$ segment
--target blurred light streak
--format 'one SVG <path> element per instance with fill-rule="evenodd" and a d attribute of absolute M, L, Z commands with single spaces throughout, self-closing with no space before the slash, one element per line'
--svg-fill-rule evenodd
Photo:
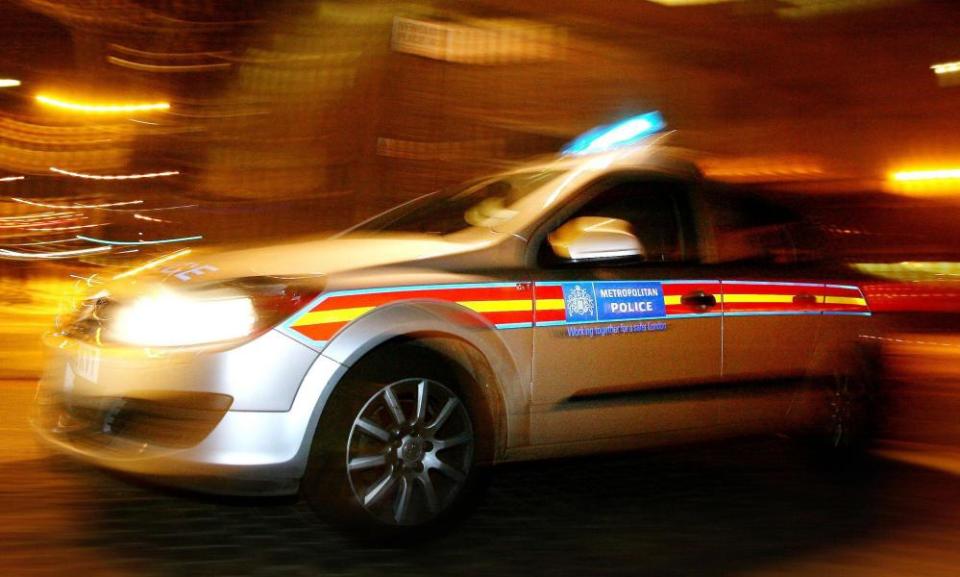
<path fill-rule="evenodd" d="M 562 150 L 563 154 L 577 155 L 598 153 L 628 146 L 636 143 L 642 139 L 661 130 L 666 126 L 662 116 L 657 110 L 648 113 L 632 117 L 611 125 L 597 127 L 576 138 Z"/>
<path fill-rule="evenodd" d="M 697 164 L 706 176 L 719 179 L 742 181 L 780 179 L 792 179 L 825 175 L 826 172 L 820 163 L 811 159 L 790 156 L 778 157 L 717 158 L 703 159 Z"/>
<path fill-rule="evenodd" d="M 727 3 L 741 0 L 648 0 L 648 1 L 666 6 L 674 7 L 679 6 L 691 6 Z"/>
<path fill-rule="evenodd" d="M 72 102 L 56 98 L 43 94 L 38 94 L 35 98 L 39 103 L 53 107 L 77 112 L 110 114 L 111 113 L 117 113 L 159 111 L 169 110 L 171 105 L 167 102 L 141 103 L 131 104 L 105 104 L 101 105 Z"/>
<path fill-rule="evenodd" d="M 903 0 L 780 0 L 779 4 L 786 4 L 786 7 L 776 9 L 777 14 L 786 18 L 810 18 L 821 17 L 848 12 L 867 10 L 901 2 Z"/>
<path fill-rule="evenodd" d="M 66 276 L 77 279 L 85 282 L 88 286 L 92 286 L 93 279 L 98 275 L 95 273 L 89 277 L 84 276 L 70 273 Z"/>
<path fill-rule="evenodd" d="M 186 73 L 205 72 L 229 69 L 233 65 L 229 63 L 180 64 L 174 65 L 162 65 L 141 63 L 112 56 L 108 56 L 107 61 L 112 64 L 125 68 L 147 72 L 170 73 Z"/>
<path fill-rule="evenodd" d="M 141 272 L 152 269 L 159 265 L 188 254 L 192 252 L 192 249 L 186 248 L 153 260 L 134 268 L 116 275 L 111 280 L 117 280 L 135 275 Z"/>
<path fill-rule="evenodd" d="M 948 169 L 920 170 L 912 171 L 901 171 L 892 173 L 890 177 L 892 180 L 900 182 L 927 181 L 950 180 L 956 180 L 960 179 L 960 168 L 950 168 Z"/>
<path fill-rule="evenodd" d="M 167 207 L 160 207 L 137 209 L 142 212 L 160 211 L 181 209 L 184 208 L 194 208 L 200 206 L 197 204 L 192 204 L 188 205 L 178 205 Z"/>
<path fill-rule="evenodd" d="M 0 182 L 11 182 L 15 181 L 24 180 L 26 176 L 12 176 L 10 177 L 0 177 Z"/>
<path fill-rule="evenodd" d="M 46 218 L 31 218 L 19 221 L 15 220 L 11 221 L 5 221 L 0 225 L 0 229 L 20 228 L 44 226 L 50 226 L 78 220 L 83 220 L 86 218 L 69 217 L 63 218 L 44 217 Z M 26 229 L 30 230 L 34 229 Z"/>
<path fill-rule="evenodd" d="M 33 253 L 26 253 L 0 248 L 0 256 L 6 256 L 15 258 L 38 259 L 56 259 L 82 255 L 106 252 L 112 250 L 112 247 L 106 246 L 55 252 Z"/>
<path fill-rule="evenodd" d="M 4 78 L 0 78 L 0 88 L 8 88 L 17 87 L 21 85 L 21 81 L 16 79 Z"/>
<path fill-rule="evenodd" d="M 136 219 L 153 222 L 164 223 L 170 223 L 171 221 L 163 219 L 142 215 L 138 213 L 134 213 L 134 218 Z"/>
<path fill-rule="evenodd" d="M 888 337 L 873 335 L 862 334 L 857 337 L 866 339 L 905 344 L 913 344 L 925 346 L 931 346 L 949 348 L 960 348 L 960 343 L 956 343 L 933 341 L 927 340 L 909 339 L 894 337 Z"/>
<path fill-rule="evenodd" d="M 960 61 L 954 61 L 945 63 L 935 64 L 930 67 L 937 75 L 948 74 L 960 72 Z"/>
<path fill-rule="evenodd" d="M 156 240 L 121 241 L 115 241 L 77 235 L 76 239 L 102 244 L 118 246 L 129 246 L 146 245 L 165 244 L 198 240 L 202 240 L 202 235 Z"/>
<path fill-rule="evenodd" d="M 865 283 L 861 285 L 866 299 L 872 311 L 877 312 L 934 312 L 955 313 L 960 311 L 960 286 L 955 282 L 934 281 L 930 282 L 902 282 L 898 281 L 883 283 Z"/>
<path fill-rule="evenodd" d="M 193 59 L 202 57 L 213 58 L 223 58 L 230 55 L 230 51 L 210 51 L 188 52 L 160 52 L 137 49 L 125 45 L 114 43 L 110 43 L 109 48 L 117 52 L 123 53 L 128 55 L 155 59 L 160 58 L 173 59 Z"/>
<path fill-rule="evenodd" d="M 944 197 L 960 195 L 960 168 L 956 167 L 934 169 L 910 170 L 893 172 L 888 175 L 888 188 L 891 192 L 915 196 Z"/>
<path fill-rule="evenodd" d="M 14 197 L 10 197 L 13 201 L 34 206 L 49 208 L 66 209 L 94 209 L 105 208 L 138 204 L 143 204 L 143 200 L 126 201 L 113 203 L 107 203 L 91 205 L 78 204 L 68 205 L 58 205 L 46 203 L 42 203 L 25 199 Z"/>
<path fill-rule="evenodd" d="M 67 237 L 69 238 L 43 241 L 39 241 L 24 243 L 11 243 L 7 246 L 30 246 L 41 245 L 58 244 L 71 243 L 76 241 L 75 237 Z"/>
<path fill-rule="evenodd" d="M 938 280 L 942 280 L 946 277 L 955 277 L 960 281 L 960 262 L 938 261 L 924 262 L 905 261 L 896 263 L 854 263 L 850 266 L 859 271 L 874 276 L 905 282 Z"/>
<path fill-rule="evenodd" d="M 69 231 L 104 226 L 111 223 L 95 223 L 93 224 L 78 225 L 63 227 L 33 228 L 27 228 L 26 230 L 33 232 L 54 232 Z"/>
<path fill-rule="evenodd" d="M 169 171 L 150 173 L 123 175 L 95 175 L 75 172 L 52 166 L 48 169 L 52 172 L 63 175 L 86 179 L 99 180 L 119 180 L 142 179 L 179 175 L 180 171 Z"/>
<path fill-rule="evenodd" d="M 30 220 L 35 220 L 47 218 L 66 217 L 74 217 L 79 215 L 79 213 L 73 212 L 44 212 L 27 215 L 20 215 L 0 217 L 0 222 Z"/>

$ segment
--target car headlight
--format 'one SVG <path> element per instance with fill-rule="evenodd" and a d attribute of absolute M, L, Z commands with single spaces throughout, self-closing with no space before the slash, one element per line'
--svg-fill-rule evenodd
<path fill-rule="evenodd" d="M 185 292 L 177 292 L 167 289 L 139 297 L 127 304 L 119 305 L 105 324 L 104 337 L 107 341 L 139 346 L 154 347 L 189 346 L 230 342 L 252 337 L 271 328 L 307 303 L 318 291 L 262 282 L 251 282 L 247 278 L 210 289 Z"/>
<path fill-rule="evenodd" d="M 138 298 L 129 305 L 120 307 L 109 324 L 106 335 L 109 340 L 143 346 L 178 346 L 220 342 L 241 338 L 250 335 L 254 330 L 256 318 L 252 300 L 248 297 L 240 296 L 206 299 L 180 295 L 169 291 Z"/>

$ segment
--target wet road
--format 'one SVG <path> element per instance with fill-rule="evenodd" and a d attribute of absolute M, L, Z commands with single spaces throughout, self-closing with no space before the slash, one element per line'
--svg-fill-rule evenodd
<path fill-rule="evenodd" d="M 639 575 L 664 576 L 779 575 L 912 575 L 953 576 L 960 573 L 960 477 L 879 459 L 862 475 L 840 476 L 817 469 L 795 443 L 781 439 L 740 442 L 732 445 L 511 466 L 501 469 L 484 505 L 457 530 L 412 549 L 375 548 L 351 542 L 314 517 L 303 503 L 289 501 L 225 500 L 156 490 L 49 454 L 35 443 L 23 416 L 33 391 L 30 381 L 0 381 L 0 575 L 178 575 Z"/>

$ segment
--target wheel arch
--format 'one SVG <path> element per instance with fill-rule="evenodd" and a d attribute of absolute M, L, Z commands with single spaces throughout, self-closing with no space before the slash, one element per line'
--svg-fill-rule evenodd
<path fill-rule="evenodd" d="M 323 349 L 321 356 L 342 366 L 325 385 L 323 394 L 316 399 L 312 417 L 305 435 L 301 455 L 304 459 L 308 456 L 329 399 L 336 388 L 343 385 L 351 371 L 364 360 L 391 348 L 415 343 L 449 362 L 462 380 L 458 385 L 471 387 L 487 412 L 485 426 L 489 428 L 490 447 L 484 456 L 493 461 L 501 458 L 509 442 L 508 416 L 514 404 L 529 402 L 528 391 L 524 384 L 519 364 L 504 341 L 497 334 L 497 329 L 479 315 L 459 305 L 440 302 L 411 302 L 383 306 L 358 319 L 340 331 Z M 310 367 L 303 381 L 310 379 L 314 368 Z M 323 372 L 323 363 L 315 363 L 319 372 Z"/>

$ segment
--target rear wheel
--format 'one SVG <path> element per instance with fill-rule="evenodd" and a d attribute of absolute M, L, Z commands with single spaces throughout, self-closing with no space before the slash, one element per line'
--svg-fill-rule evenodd
<path fill-rule="evenodd" d="M 828 379 L 823 389 L 823 407 L 821 424 L 815 435 L 815 440 L 820 456 L 830 466 L 843 468 L 861 463 L 877 433 L 879 405 L 877 382 L 879 374 L 875 365 L 875 359 L 864 354 L 852 361 L 845 371 L 838 372 Z"/>
<path fill-rule="evenodd" d="M 842 453 L 858 452 L 865 447 L 870 438 L 870 415 L 868 390 L 865 381 L 852 375 L 844 374 L 835 376 L 826 391 L 827 418 L 824 424 L 825 428 L 823 441 L 828 449 Z"/>
<path fill-rule="evenodd" d="M 471 397 L 463 392 L 452 371 L 434 356 L 417 347 L 408 346 L 394 349 L 390 357 L 374 359 L 365 363 L 340 384 L 321 418 L 303 488 L 307 500 L 320 514 L 331 514 L 338 520 L 373 536 L 396 535 L 412 527 L 433 527 L 460 515 L 482 486 L 477 464 L 478 425 Z"/>

